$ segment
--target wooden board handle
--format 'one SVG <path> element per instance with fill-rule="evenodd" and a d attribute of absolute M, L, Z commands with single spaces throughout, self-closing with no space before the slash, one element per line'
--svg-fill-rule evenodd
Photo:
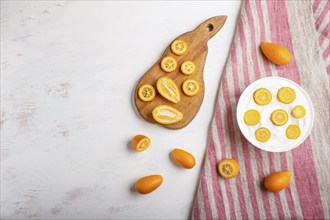
<path fill-rule="evenodd" d="M 205 21 L 198 26 L 193 32 L 195 32 L 195 31 L 201 34 L 205 41 L 207 41 L 213 37 L 223 26 L 225 24 L 227 17 L 228 16 L 216 16 L 211 18 L 210 18 Z"/>

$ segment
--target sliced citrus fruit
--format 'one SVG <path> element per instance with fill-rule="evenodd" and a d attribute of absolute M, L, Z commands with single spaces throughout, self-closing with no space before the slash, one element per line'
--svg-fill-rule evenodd
<path fill-rule="evenodd" d="M 275 172 L 271 174 L 265 178 L 264 183 L 266 189 L 271 192 L 278 192 L 285 188 L 290 182 L 291 174 L 291 172 L 289 171 L 282 171 L 280 172 Z"/>
<path fill-rule="evenodd" d="M 271 133 L 269 129 L 264 127 L 257 129 L 255 133 L 256 139 L 260 142 L 266 142 L 270 139 L 271 135 Z"/>
<path fill-rule="evenodd" d="M 178 103 L 180 100 L 180 92 L 178 87 L 174 80 L 170 79 L 172 78 L 166 77 L 165 76 L 158 79 L 156 84 L 158 92 L 166 99 L 174 103 Z"/>
<path fill-rule="evenodd" d="M 149 84 L 145 84 L 143 85 L 139 88 L 138 93 L 139 98 L 143 101 L 152 101 L 154 98 L 156 94 L 156 92 L 153 86 Z"/>
<path fill-rule="evenodd" d="M 301 130 L 300 130 L 299 126 L 292 124 L 288 126 L 286 130 L 286 134 L 287 138 L 291 139 L 295 139 L 299 138 L 300 134 L 301 134 Z"/>
<path fill-rule="evenodd" d="M 259 88 L 261 89 L 256 90 L 253 95 L 254 100 L 257 104 L 262 105 L 266 105 L 270 103 L 272 99 L 272 95 L 269 90 L 268 90 L 264 88 Z"/>
<path fill-rule="evenodd" d="M 149 147 L 151 142 L 150 138 L 147 137 L 147 136 L 139 134 L 140 135 L 137 135 L 132 139 L 131 144 L 132 146 L 136 151 L 141 152 L 145 150 Z"/>
<path fill-rule="evenodd" d="M 249 109 L 251 110 L 246 111 L 244 115 L 244 122 L 249 125 L 253 126 L 259 123 L 260 121 L 260 115 L 258 111 L 254 109 Z"/>
<path fill-rule="evenodd" d="M 239 166 L 236 160 L 228 158 L 229 159 L 224 159 L 219 162 L 218 167 L 218 171 L 219 173 L 222 177 L 227 179 L 235 177 L 238 174 L 239 170 Z"/>
<path fill-rule="evenodd" d="M 177 65 L 177 61 L 174 57 L 168 56 L 167 56 L 163 58 L 161 62 L 161 66 L 162 70 L 164 70 L 166 72 L 172 72 L 176 69 Z"/>
<path fill-rule="evenodd" d="M 183 119 L 183 115 L 181 112 L 174 108 L 170 106 L 166 105 L 160 105 L 156 107 L 155 107 L 153 111 L 152 110 L 152 115 L 154 119 L 154 120 L 161 124 L 172 124 L 177 122 Z"/>
<path fill-rule="evenodd" d="M 188 47 L 187 43 L 183 40 L 178 39 L 178 40 L 173 41 L 171 45 L 171 49 L 174 54 L 180 56 L 180 55 L 184 55 L 188 51 Z"/>
<path fill-rule="evenodd" d="M 196 80 L 190 79 L 186 80 L 185 80 L 182 86 L 183 92 L 188 96 L 193 96 L 197 95 L 200 89 L 200 85 L 199 84 Z"/>
<path fill-rule="evenodd" d="M 294 90 L 292 88 L 288 87 L 283 87 L 278 90 L 277 97 L 279 101 L 285 104 L 289 104 L 293 102 L 295 100 L 296 94 Z"/>
<path fill-rule="evenodd" d="M 271 115 L 271 121 L 276 125 L 281 126 L 286 124 L 288 120 L 288 115 L 286 111 L 281 109 L 276 109 L 278 110 L 273 111 Z"/>
<path fill-rule="evenodd" d="M 291 112 L 294 117 L 297 118 L 303 118 L 306 114 L 306 110 L 303 106 L 299 105 L 298 105 L 294 107 Z"/>
<path fill-rule="evenodd" d="M 185 61 L 181 64 L 181 72 L 187 75 L 190 75 L 195 72 L 196 68 L 196 66 L 194 62 L 189 60 Z"/>

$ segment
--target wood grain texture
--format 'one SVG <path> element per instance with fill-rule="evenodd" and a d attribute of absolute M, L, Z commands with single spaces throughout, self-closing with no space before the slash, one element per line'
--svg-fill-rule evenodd
<path fill-rule="evenodd" d="M 183 34 L 175 39 L 181 39 L 187 42 L 188 46 L 188 52 L 184 55 L 178 56 L 171 52 L 170 44 L 165 50 L 161 57 L 142 77 L 138 83 L 135 90 L 134 97 L 136 106 L 141 116 L 146 120 L 152 123 L 158 123 L 153 119 L 152 110 L 159 105 L 169 105 L 179 110 L 184 116 L 182 120 L 174 124 L 162 125 L 165 127 L 172 129 L 179 129 L 184 127 L 192 121 L 200 109 L 204 96 L 204 81 L 203 77 L 205 61 L 208 51 L 207 43 L 223 26 L 228 16 L 215 16 L 203 22 L 194 30 Z M 181 100 L 177 103 L 173 103 L 165 99 L 157 92 L 156 96 L 151 102 L 145 102 L 139 99 L 138 92 L 139 87 L 146 83 L 153 85 L 156 89 L 156 82 L 161 76 L 166 76 L 174 80 L 180 89 Z M 183 82 L 188 79 L 194 79 L 198 81 L 200 85 L 200 91 L 196 96 L 190 97 L 183 93 L 181 89 Z M 170 73 L 166 73 L 161 69 L 160 64 L 161 60 L 166 56 L 171 56 L 176 58 L 178 63 L 176 70 Z M 196 71 L 190 75 L 182 74 L 180 68 L 181 64 L 187 60 L 192 60 L 196 65 Z"/>

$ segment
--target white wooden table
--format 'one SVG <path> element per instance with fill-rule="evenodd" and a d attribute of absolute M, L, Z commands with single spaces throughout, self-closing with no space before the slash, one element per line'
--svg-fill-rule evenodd
<path fill-rule="evenodd" d="M 82 1 L 1 1 L 1 217 L 5 219 L 15 218 L 32 219 L 188 219 L 192 205 L 207 143 L 207 136 L 222 70 L 230 48 L 241 1 L 178 2 L 120 1 L 100 1 L 96 2 Z M 160 56 L 165 48 L 176 36 L 193 29 L 206 19 L 216 15 L 229 15 L 225 26 L 209 43 L 209 50 L 204 75 L 206 87 L 204 102 L 195 119 L 182 130 L 170 130 L 144 121 L 136 111 L 132 96 L 137 81 Z M 139 195 L 131 189 L 138 178 L 151 174 L 161 174 L 165 178 L 162 186 L 150 195 Z M 197 164 L 193 170 L 179 169 L 169 158 L 169 154 L 175 146 L 188 150 L 196 156 Z M 129 145 L 130 138 L 139 133 L 145 134 L 152 139 L 152 146 L 143 153 L 135 153 Z"/>

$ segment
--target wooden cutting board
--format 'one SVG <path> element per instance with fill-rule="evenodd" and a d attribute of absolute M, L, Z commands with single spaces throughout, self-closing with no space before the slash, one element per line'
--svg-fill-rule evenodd
<path fill-rule="evenodd" d="M 172 52 L 169 44 L 161 57 L 141 78 L 136 87 L 134 95 L 135 102 L 137 109 L 142 117 L 146 120 L 152 123 L 158 123 L 153 119 L 152 112 L 155 107 L 159 105 L 168 105 L 175 108 L 183 113 L 183 119 L 180 121 L 173 124 L 163 125 L 162 126 L 172 129 L 179 129 L 184 127 L 190 123 L 196 115 L 199 110 L 204 98 L 204 78 L 203 80 L 204 67 L 208 50 L 207 43 L 223 26 L 226 20 L 227 16 L 215 16 L 203 22 L 194 30 L 183 34 L 175 39 L 183 39 L 188 45 L 188 52 L 182 56 L 178 56 L 173 53 Z M 181 100 L 177 103 L 171 102 L 162 97 L 157 91 L 156 96 L 151 102 L 143 102 L 138 96 L 138 88 L 144 84 L 151 84 L 156 90 L 156 82 L 161 76 L 166 76 L 174 80 L 179 88 L 181 94 Z M 186 79 L 193 79 L 198 81 L 200 85 L 200 91 L 196 96 L 190 97 L 184 94 L 181 88 L 183 83 Z M 160 64 L 161 60 L 166 56 L 171 56 L 177 59 L 178 64 L 176 70 L 170 73 L 166 73 L 161 69 Z M 181 64 L 187 60 L 192 60 L 196 65 L 196 71 L 190 75 L 182 74 L 180 68 Z"/>

